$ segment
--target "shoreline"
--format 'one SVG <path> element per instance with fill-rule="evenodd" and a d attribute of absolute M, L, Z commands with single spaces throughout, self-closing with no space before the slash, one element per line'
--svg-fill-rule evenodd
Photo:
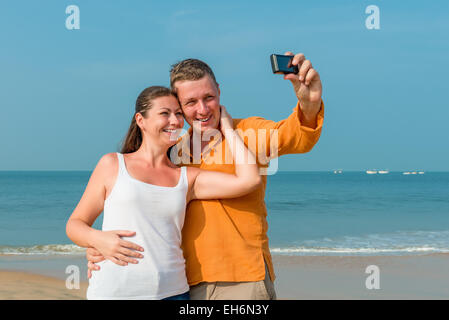
<path fill-rule="evenodd" d="M 449 299 L 449 253 L 435 253 L 424 255 L 396 256 L 296 256 L 272 255 L 276 275 L 275 286 L 277 293 L 278 299 L 297 299 L 301 300 L 318 299 L 417 299 Z M 52 299 L 61 300 L 84 299 L 88 284 L 86 274 L 87 268 L 84 257 L 39 257 L 45 263 L 31 271 L 30 267 L 34 264 L 27 265 L 22 262 L 35 260 L 25 257 L 8 257 L 10 262 L 0 264 L 0 300 L 32 299 L 43 300 Z M 70 274 L 65 274 L 65 265 L 79 266 L 80 275 L 80 289 L 66 289 L 65 280 Z M 366 268 L 371 265 L 379 267 L 380 289 L 367 290 L 365 283 L 370 274 L 366 273 Z M 45 269 L 45 265 L 53 267 Z M 20 268 L 15 267 L 20 264 Z"/>

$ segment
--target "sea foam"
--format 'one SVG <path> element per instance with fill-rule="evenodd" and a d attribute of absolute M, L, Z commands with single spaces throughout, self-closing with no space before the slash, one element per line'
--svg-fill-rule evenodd
<path fill-rule="evenodd" d="M 24 246 L 0 246 L 0 255 L 83 255 L 85 252 L 85 248 L 80 247 L 72 244 L 42 244 L 44 245 Z"/>

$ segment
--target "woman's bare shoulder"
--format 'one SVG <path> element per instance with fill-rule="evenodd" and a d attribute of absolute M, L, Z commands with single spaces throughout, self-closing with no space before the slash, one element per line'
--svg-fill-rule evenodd
<path fill-rule="evenodd" d="M 196 177 L 201 171 L 201 169 L 196 167 L 190 167 L 186 166 L 186 169 L 188 177 Z"/>
<path fill-rule="evenodd" d="M 106 168 L 117 167 L 118 165 L 118 157 L 117 153 L 107 153 L 101 157 L 97 165 L 97 166 L 101 166 L 102 168 Z"/>
<path fill-rule="evenodd" d="M 110 153 L 103 155 L 98 162 L 96 167 L 95 170 L 96 171 L 102 176 L 106 178 L 109 177 L 114 176 L 114 175 L 118 170 L 118 157 L 116 153 Z"/>
<path fill-rule="evenodd" d="M 188 167 L 186 166 L 187 177 L 188 181 L 189 190 L 191 190 L 198 175 L 201 171 L 201 169 L 194 167 Z"/>

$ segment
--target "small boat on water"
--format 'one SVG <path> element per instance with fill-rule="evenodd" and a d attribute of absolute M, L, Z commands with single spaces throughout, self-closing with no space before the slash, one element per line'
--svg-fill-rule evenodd
<path fill-rule="evenodd" d="M 340 169 L 336 170 L 334 170 L 334 174 L 342 174 L 342 170 Z"/>
<path fill-rule="evenodd" d="M 369 174 L 376 174 L 379 172 L 376 170 L 366 170 L 366 173 Z"/>
<path fill-rule="evenodd" d="M 406 171 L 408 172 L 403 172 L 403 175 L 412 175 L 423 174 L 426 172 L 422 171 L 418 171 L 420 172 L 414 171 Z"/>
<path fill-rule="evenodd" d="M 390 172 L 387 170 L 379 170 L 378 173 L 381 174 L 387 174 Z"/>

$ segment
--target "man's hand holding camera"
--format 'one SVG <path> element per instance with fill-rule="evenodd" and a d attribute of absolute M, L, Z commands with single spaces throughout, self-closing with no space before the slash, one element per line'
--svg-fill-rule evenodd
<path fill-rule="evenodd" d="M 294 56 L 292 62 L 293 66 L 297 65 L 299 70 L 298 74 L 290 73 L 285 75 L 283 79 L 291 81 L 295 91 L 295 93 L 300 103 L 300 107 L 302 112 L 301 123 L 307 127 L 316 128 L 317 115 L 320 110 L 321 105 L 322 85 L 319 74 L 312 66 L 311 61 L 305 58 L 304 54 L 300 53 L 295 55 L 289 51 L 284 54 Z"/>

